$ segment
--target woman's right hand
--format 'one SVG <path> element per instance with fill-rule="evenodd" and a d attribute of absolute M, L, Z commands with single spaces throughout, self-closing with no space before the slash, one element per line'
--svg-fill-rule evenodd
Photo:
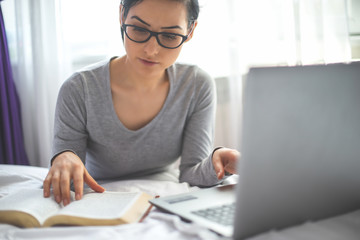
<path fill-rule="evenodd" d="M 54 159 L 51 167 L 43 183 L 43 191 L 44 197 L 50 197 L 50 192 L 51 186 L 54 195 L 55 201 L 59 203 L 63 202 L 64 205 L 68 205 L 70 202 L 70 181 L 73 180 L 75 191 L 75 200 L 81 200 L 83 193 L 83 186 L 84 182 L 92 189 L 97 192 L 103 192 L 106 190 L 96 182 L 90 175 L 86 169 L 80 158 L 75 154 L 71 152 L 63 152 Z"/>

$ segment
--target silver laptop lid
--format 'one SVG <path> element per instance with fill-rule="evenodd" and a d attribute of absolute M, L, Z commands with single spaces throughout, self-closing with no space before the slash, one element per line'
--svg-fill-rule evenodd
<path fill-rule="evenodd" d="M 234 239 L 239 239 L 273 229 L 282 228 L 308 221 L 324 218 L 348 212 L 360 208 L 360 62 L 349 64 L 337 64 L 317 66 L 253 68 L 249 72 L 245 91 L 242 142 L 241 151 L 242 155 L 239 166 L 239 182 L 237 186 L 237 212 L 234 229 Z"/>
<path fill-rule="evenodd" d="M 235 194 L 234 185 L 222 186 L 209 188 L 170 196 L 157 198 L 150 200 L 151 203 L 161 210 L 175 214 L 183 218 L 183 219 L 191 221 L 208 228 L 226 237 L 231 237 L 233 233 L 233 225 L 229 222 L 233 223 L 233 218 L 229 219 L 224 219 L 228 224 L 221 223 L 213 220 L 212 216 L 205 216 L 198 213 L 208 209 L 219 208 L 215 211 L 223 211 L 220 206 L 230 205 L 234 206 L 235 200 Z M 217 218 L 218 212 L 213 217 Z"/>

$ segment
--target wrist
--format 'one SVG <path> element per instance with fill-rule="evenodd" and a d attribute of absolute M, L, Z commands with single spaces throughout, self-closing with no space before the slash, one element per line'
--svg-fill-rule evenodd
<path fill-rule="evenodd" d="M 215 152 L 220 149 L 225 147 L 219 146 L 221 147 L 217 147 L 212 151 L 212 155 L 211 155 L 213 159 L 213 157 Z"/>
<path fill-rule="evenodd" d="M 50 162 L 50 166 L 52 166 L 54 162 L 57 158 L 59 156 L 65 153 L 71 153 L 76 155 L 77 156 L 75 152 L 71 150 L 67 149 L 62 151 L 61 151 L 54 155 L 51 160 Z"/>

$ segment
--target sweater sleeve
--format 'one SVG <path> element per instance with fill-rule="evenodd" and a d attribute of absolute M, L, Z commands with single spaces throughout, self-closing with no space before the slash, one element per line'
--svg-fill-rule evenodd
<path fill-rule="evenodd" d="M 85 163 L 87 137 L 88 135 L 86 129 L 86 116 L 85 97 L 83 85 L 80 74 L 76 73 L 65 82 L 60 89 L 58 96 L 55 113 L 54 132 L 53 147 L 52 151 L 53 155 L 52 159 L 62 152 L 67 151 L 72 151 Z"/>
<path fill-rule="evenodd" d="M 219 181 L 217 178 L 212 162 L 212 153 L 215 121 L 216 101 L 216 97 L 215 84 L 212 78 L 207 74 L 198 68 L 194 76 L 194 78 L 196 89 L 193 99 L 194 103 L 187 120 L 184 131 L 181 157 L 180 172 L 180 180 L 181 182 L 185 181 L 192 185 L 203 186 L 209 186 L 217 184 Z"/>

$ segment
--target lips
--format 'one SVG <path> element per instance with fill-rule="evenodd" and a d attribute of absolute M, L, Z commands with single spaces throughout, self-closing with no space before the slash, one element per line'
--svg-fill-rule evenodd
<path fill-rule="evenodd" d="M 149 66 L 153 66 L 158 64 L 158 62 L 153 61 L 145 59 L 140 59 L 142 58 L 139 59 L 144 65 Z"/>

